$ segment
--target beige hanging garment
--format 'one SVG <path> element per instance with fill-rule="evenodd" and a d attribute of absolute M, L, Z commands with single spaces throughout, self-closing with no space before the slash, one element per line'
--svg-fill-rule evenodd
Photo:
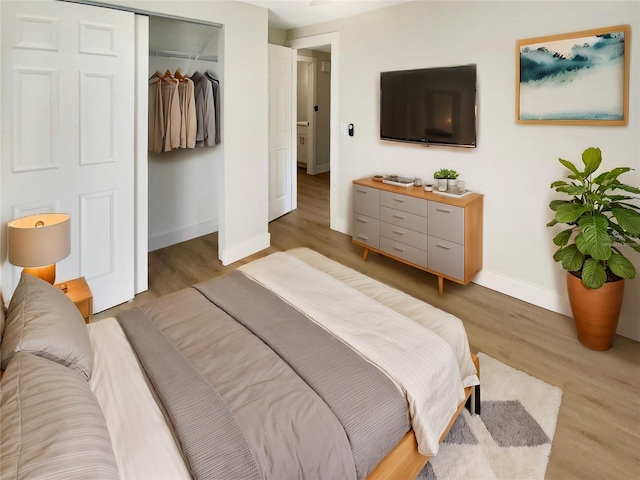
<path fill-rule="evenodd" d="M 180 148 L 181 113 L 180 108 L 178 88 L 179 82 L 167 71 L 163 77 L 163 81 L 161 84 L 164 113 L 165 127 L 164 150 L 165 152 Z"/>
<path fill-rule="evenodd" d="M 194 91 L 194 84 L 192 80 L 176 71 L 176 78 L 179 78 L 179 96 L 181 111 L 181 120 L 182 124 L 181 133 L 181 148 L 195 148 L 197 126 L 195 100 Z"/>
<path fill-rule="evenodd" d="M 158 72 L 157 72 L 149 79 L 154 81 L 149 84 L 149 93 L 148 106 L 149 110 L 148 125 L 148 150 L 152 152 L 159 153 L 163 152 L 163 147 L 165 131 L 164 118 L 164 112 L 162 98 L 161 85 L 162 81 Z"/>

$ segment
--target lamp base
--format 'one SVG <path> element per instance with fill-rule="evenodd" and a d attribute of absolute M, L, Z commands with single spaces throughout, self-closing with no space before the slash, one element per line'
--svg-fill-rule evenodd
<path fill-rule="evenodd" d="M 56 271 L 56 264 L 52 264 L 50 265 L 41 267 L 25 268 L 22 270 L 26 273 L 32 275 L 41 279 L 53 285 L 55 283 Z"/>

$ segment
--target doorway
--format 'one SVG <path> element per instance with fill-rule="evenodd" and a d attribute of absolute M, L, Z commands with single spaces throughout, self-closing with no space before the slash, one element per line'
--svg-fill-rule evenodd
<path fill-rule="evenodd" d="M 335 32 L 290 40 L 286 45 L 294 49 L 299 53 L 302 49 L 316 50 L 321 48 L 330 54 L 330 64 L 325 66 L 325 77 L 329 84 L 329 108 L 324 111 L 329 119 L 324 130 L 328 133 L 328 141 L 326 147 L 328 151 L 327 164 L 327 171 L 331 171 L 329 181 L 329 206 L 330 228 L 337 231 L 346 232 L 349 226 L 347 221 L 342 221 L 339 216 L 340 197 L 348 195 L 348 191 L 342 194 L 340 190 L 339 151 L 339 120 L 338 116 L 339 110 L 338 106 L 339 94 L 339 33 Z M 293 167 L 297 170 L 297 164 Z M 293 112 L 297 112 L 294 107 Z M 316 122 L 318 117 L 316 112 Z"/>

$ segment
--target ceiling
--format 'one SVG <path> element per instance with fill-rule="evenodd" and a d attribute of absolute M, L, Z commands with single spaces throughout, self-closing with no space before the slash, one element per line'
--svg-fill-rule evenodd
<path fill-rule="evenodd" d="M 268 19 L 269 27 L 287 30 L 339 19 L 406 2 L 411 0 L 241 0 L 241 1 L 269 9 L 269 15 Z"/>

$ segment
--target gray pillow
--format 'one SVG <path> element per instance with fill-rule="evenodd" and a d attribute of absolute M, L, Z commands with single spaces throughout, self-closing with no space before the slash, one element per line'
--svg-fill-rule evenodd
<path fill-rule="evenodd" d="M 110 437 L 102 410 L 88 383 L 73 371 L 49 360 L 20 351 L 14 356 L 0 381 L 1 407 L 0 431 L 2 448 L 1 478 L 87 479 L 89 478 L 118 479 L 119 475 Z"/>
<path fill-rule="evenodd" d="M 0 356 L 0 368 L 5 369 L 13 356 L 21 350 L 49 359 L 80 372 L 87 379 L 91 378 L 92 358 L 93 354 L 85 322 L 74 303 L 58 288 L 38 278 L 23 272 L 9 305 Z"/>

